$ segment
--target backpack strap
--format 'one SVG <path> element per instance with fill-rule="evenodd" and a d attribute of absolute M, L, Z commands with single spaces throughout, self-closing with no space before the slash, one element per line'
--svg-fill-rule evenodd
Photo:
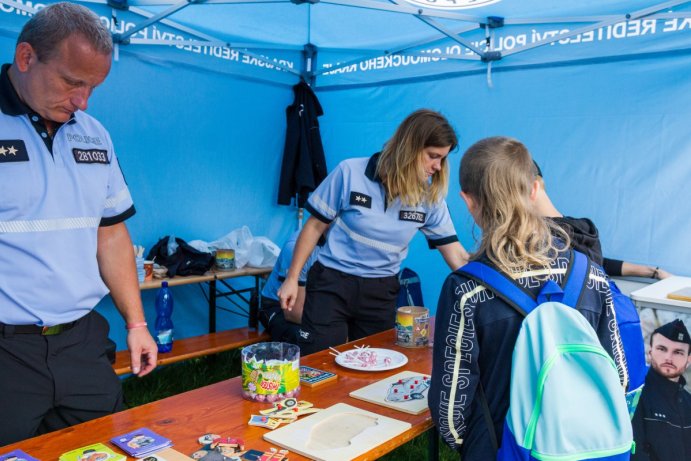
<path fill-rule="evenodd" d="M 547 281 L 536 299 L 516 283 L 513 279 L 484 263 L 477 261 L 472 261 L 461 267 L 456 272 L 463 274 L 492 290 L 499 297 L 523 316 L 527 315 L 538 305 L 549 300 L 558 301 L 575 308 L 587 279 L 588 260 L 586 256 L 578 251 L 572 250 L 572 259 L 569 272 L 567 273 L 563 288 L 551 280 Z"/>
<path fill-rule="evenodd" d="M 471 261 L 457 270 L 457 272 L 466 275 L 480 284 L 489 288 L 498 296 L 522 315 L 525 316 L 530 312 L 538 305 L 535 299 L 505 275 L 484 263 L 477 261 Z"/>
<path fill-rule="evenodd" d="M 573 259 L 570 272 L 563 288 L 564 295 L 562 302 L 571 307 L 576 307 L 584 286 L 587 280 L 588 258 L 581 252 L 574 250 L 572 251 Z"/>

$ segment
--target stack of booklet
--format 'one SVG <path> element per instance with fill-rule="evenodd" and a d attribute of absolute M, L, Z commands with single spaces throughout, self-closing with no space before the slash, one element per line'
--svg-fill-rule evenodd
<path fill-rule="evenodd" d="M 38 461 L 37 459 L 29 455 L 21 450 L 17 449 L 12 451 L 8 453 L 0 454 L 0 461 Z"/>
<path fill-rule="evenodd" d="M 173 445 L 171 440 L 153 432 L 146 428 L 142 428 L 123 435 L 112 438 L 110 442 L 117 446 L 129 455 L 134 457 L 141 458 Z"/>
<path fill-rule="evenodd" d="M 125 461 L 126 457 L 124 455 L 116 453 L 111 449 L 102 443 L 97 443 L 91 445 L 72 450 L 63 454 L 59 457 L 59 461 Z"/>
<path fill-rule="evenodd" d="M 153 432 L 145 427 L 113 438 L 109 441 L 132 457 L 142 458 L 173 445 L 171 440 Z M 126 461 L 127 457 L 114 451 L 103 443 L 96 443 L 66 452 L 59 457 L 59 461 Z M 8 453 L 0 454 L 0 461 L 40 461 L 20 450 L 15 450 Z"/>

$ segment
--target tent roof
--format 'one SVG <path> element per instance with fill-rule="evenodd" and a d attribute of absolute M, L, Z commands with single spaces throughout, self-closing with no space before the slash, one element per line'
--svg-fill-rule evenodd
<path fill-rule="evenodd" d="M 493 69 L 677 51 L 688 51 L 691 47 L 691 9 L 689 0 L 654 1 L 648 0 L 582 0 L 578 2 L 559 2 L 534 0 L 292 0 L 84 0 L 110 22 L 121 51 L 159 59 L 171 59 L 255 78 L 290 84 L 302 77 L 320 86 L 378 83 L 409 78 L 422 78 L 462 72 L 484 72 Z M 4 5 L 19 4 L 12 0 L 0 0 Z"/>

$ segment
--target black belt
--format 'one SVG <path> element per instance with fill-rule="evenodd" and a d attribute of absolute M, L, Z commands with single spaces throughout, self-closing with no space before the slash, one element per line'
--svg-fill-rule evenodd
<path fill-rule="evenodd" d="M 5 332 L 11 332 L 15 334 L 29 334 L 52 335 L 56 335 L 72 328 L 78 321 L 74 321 L 68 323 L 51 326 L 25 325 L 8 325 L 0 323 L 0 331 Z"/>

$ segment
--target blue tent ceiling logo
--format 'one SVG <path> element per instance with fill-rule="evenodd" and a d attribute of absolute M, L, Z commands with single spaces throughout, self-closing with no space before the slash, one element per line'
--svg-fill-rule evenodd
<path fill-rule="evenodd" d="M 502 0 L 405 0 L 406 2 L 417 6 L 421 6 L 427 8 L 431 8 L 447 10 L 465 9 L 474 8 L 485 6 L 496 3 Z"/>

